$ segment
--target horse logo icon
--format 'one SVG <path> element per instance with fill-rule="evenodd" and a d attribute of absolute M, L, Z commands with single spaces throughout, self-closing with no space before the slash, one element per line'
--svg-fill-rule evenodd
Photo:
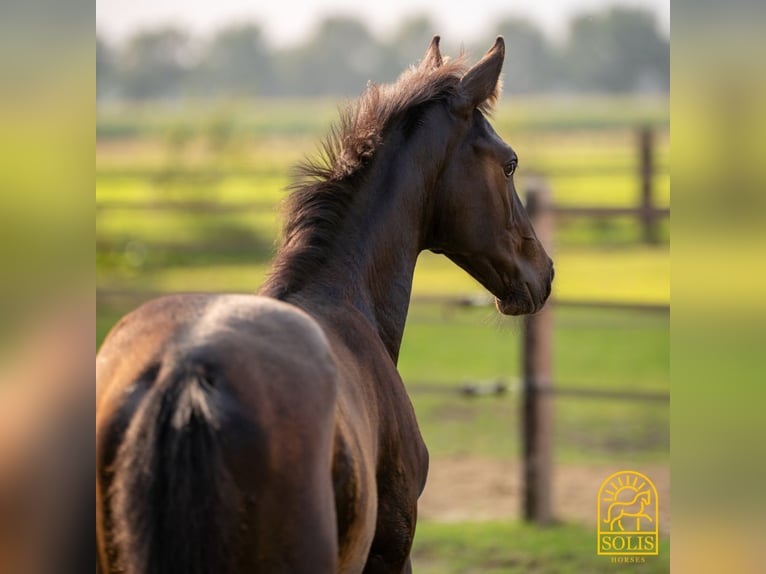
<path fill-rule="evenodd" d="M 636 471 L 620 471 L 609 476 L 602 484 L 598 492 L 598 555 L 613 555 L 634 556 L 658 554 L 658 499 L 656 487 L 646 475 Z"/>

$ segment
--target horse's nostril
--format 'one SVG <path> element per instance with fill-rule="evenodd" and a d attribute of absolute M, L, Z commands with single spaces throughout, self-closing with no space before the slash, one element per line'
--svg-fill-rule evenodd
<path fill-rule="evenodd" d="M 555 276 L 555 269 L 552 264 L 551 266 L 550 273 L 550 281 L 554 281 L 553 280 Z"/>

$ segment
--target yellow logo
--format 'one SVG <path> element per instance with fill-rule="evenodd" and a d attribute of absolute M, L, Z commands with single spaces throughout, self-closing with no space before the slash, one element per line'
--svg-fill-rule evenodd
<path fill-rule="evenodd" d="M 641 556 L 658 554 L 658 499 L 656 487 L 648 477 L 637 471 L 620 471 L 609 476 L 602 484 L 598 492 L 597 508 L 598 516 L 598 555 Z"/>

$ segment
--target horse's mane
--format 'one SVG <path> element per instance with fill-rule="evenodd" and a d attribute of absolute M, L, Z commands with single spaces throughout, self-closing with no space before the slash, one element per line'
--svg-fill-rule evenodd
<path fill-rule="evenodd" d="M 385 85 L 369 84 L 361 96 L 341 110 L 338 122 L 334 124 L 321 144 L 318 156 L 298 164 L 293 171 L 293 182 L 286 188 L 291 192 L 286 202 L 282 244 L 275 259 L 271 273 L 262 292 L 281 299 L 298 289 L 305 278 L 312 276 L 324 264 L 332 249 L 338 229 L 354 198 L 354 181 L 369 163 L 382 141 L 383 135 L 389 128 L 429 102 L 445 99 L 460 92 L 460 81 L 467 70 L 463 55 L 453 60 L 446 59 L 439 67 L 425 69 L 415 66 L 408 69 L 392 84 Z M 481 108 L 488 110 L 497 98 L 495 93 Z"/>

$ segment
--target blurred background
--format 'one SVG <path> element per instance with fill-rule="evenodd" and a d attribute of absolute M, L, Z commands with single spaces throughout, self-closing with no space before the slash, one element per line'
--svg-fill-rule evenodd
<path fill-rule="evenodd" d="M 420 257 L 399 367 L 410 392 L 433 462 L 422 502 L 413 558 L 418 572 L 612 572 L 616 566 L 595 554 L 595 499 L 602 480 L 619 469 L 639 470 L 653 479 L 660 492 L 661 555 L 640 566 L 645 573 L 669 570 L 669 179 L 669 1 L 567 1 L 539 3 L 475 2 L 453 9 L 427 1 L 387 2 L 376 6 L 340 1 L 255 3 L 98 0 L 96 36 L 96 225 L 97 343 L 121 316 L 145 300 L 164 292 L 212 290 L 254 292 L 262 283 L 278 244 L 281 202 L 292 164 L 313 153 L 344 101 L 361 93 L 368 81 L 388 82 L 421 57 L 432 35 L 441 33 L 443 53 L 455 56 L 464 48 L 475 61 L 501 33 L 507 42 L 503 96 L 491 123 L 520 156 L 518 191 L 550 194 L 554 209 L 550 243 L 557 270 L 546 340 L 552 344 L 553 414 L 549 424 L 553 462 L 551 493 L 554 524 L 543 528 L 523 513 L 522 455 L 523 321 L 498 316 L 482 288 L 446 259 L 426 252 Z"/>

